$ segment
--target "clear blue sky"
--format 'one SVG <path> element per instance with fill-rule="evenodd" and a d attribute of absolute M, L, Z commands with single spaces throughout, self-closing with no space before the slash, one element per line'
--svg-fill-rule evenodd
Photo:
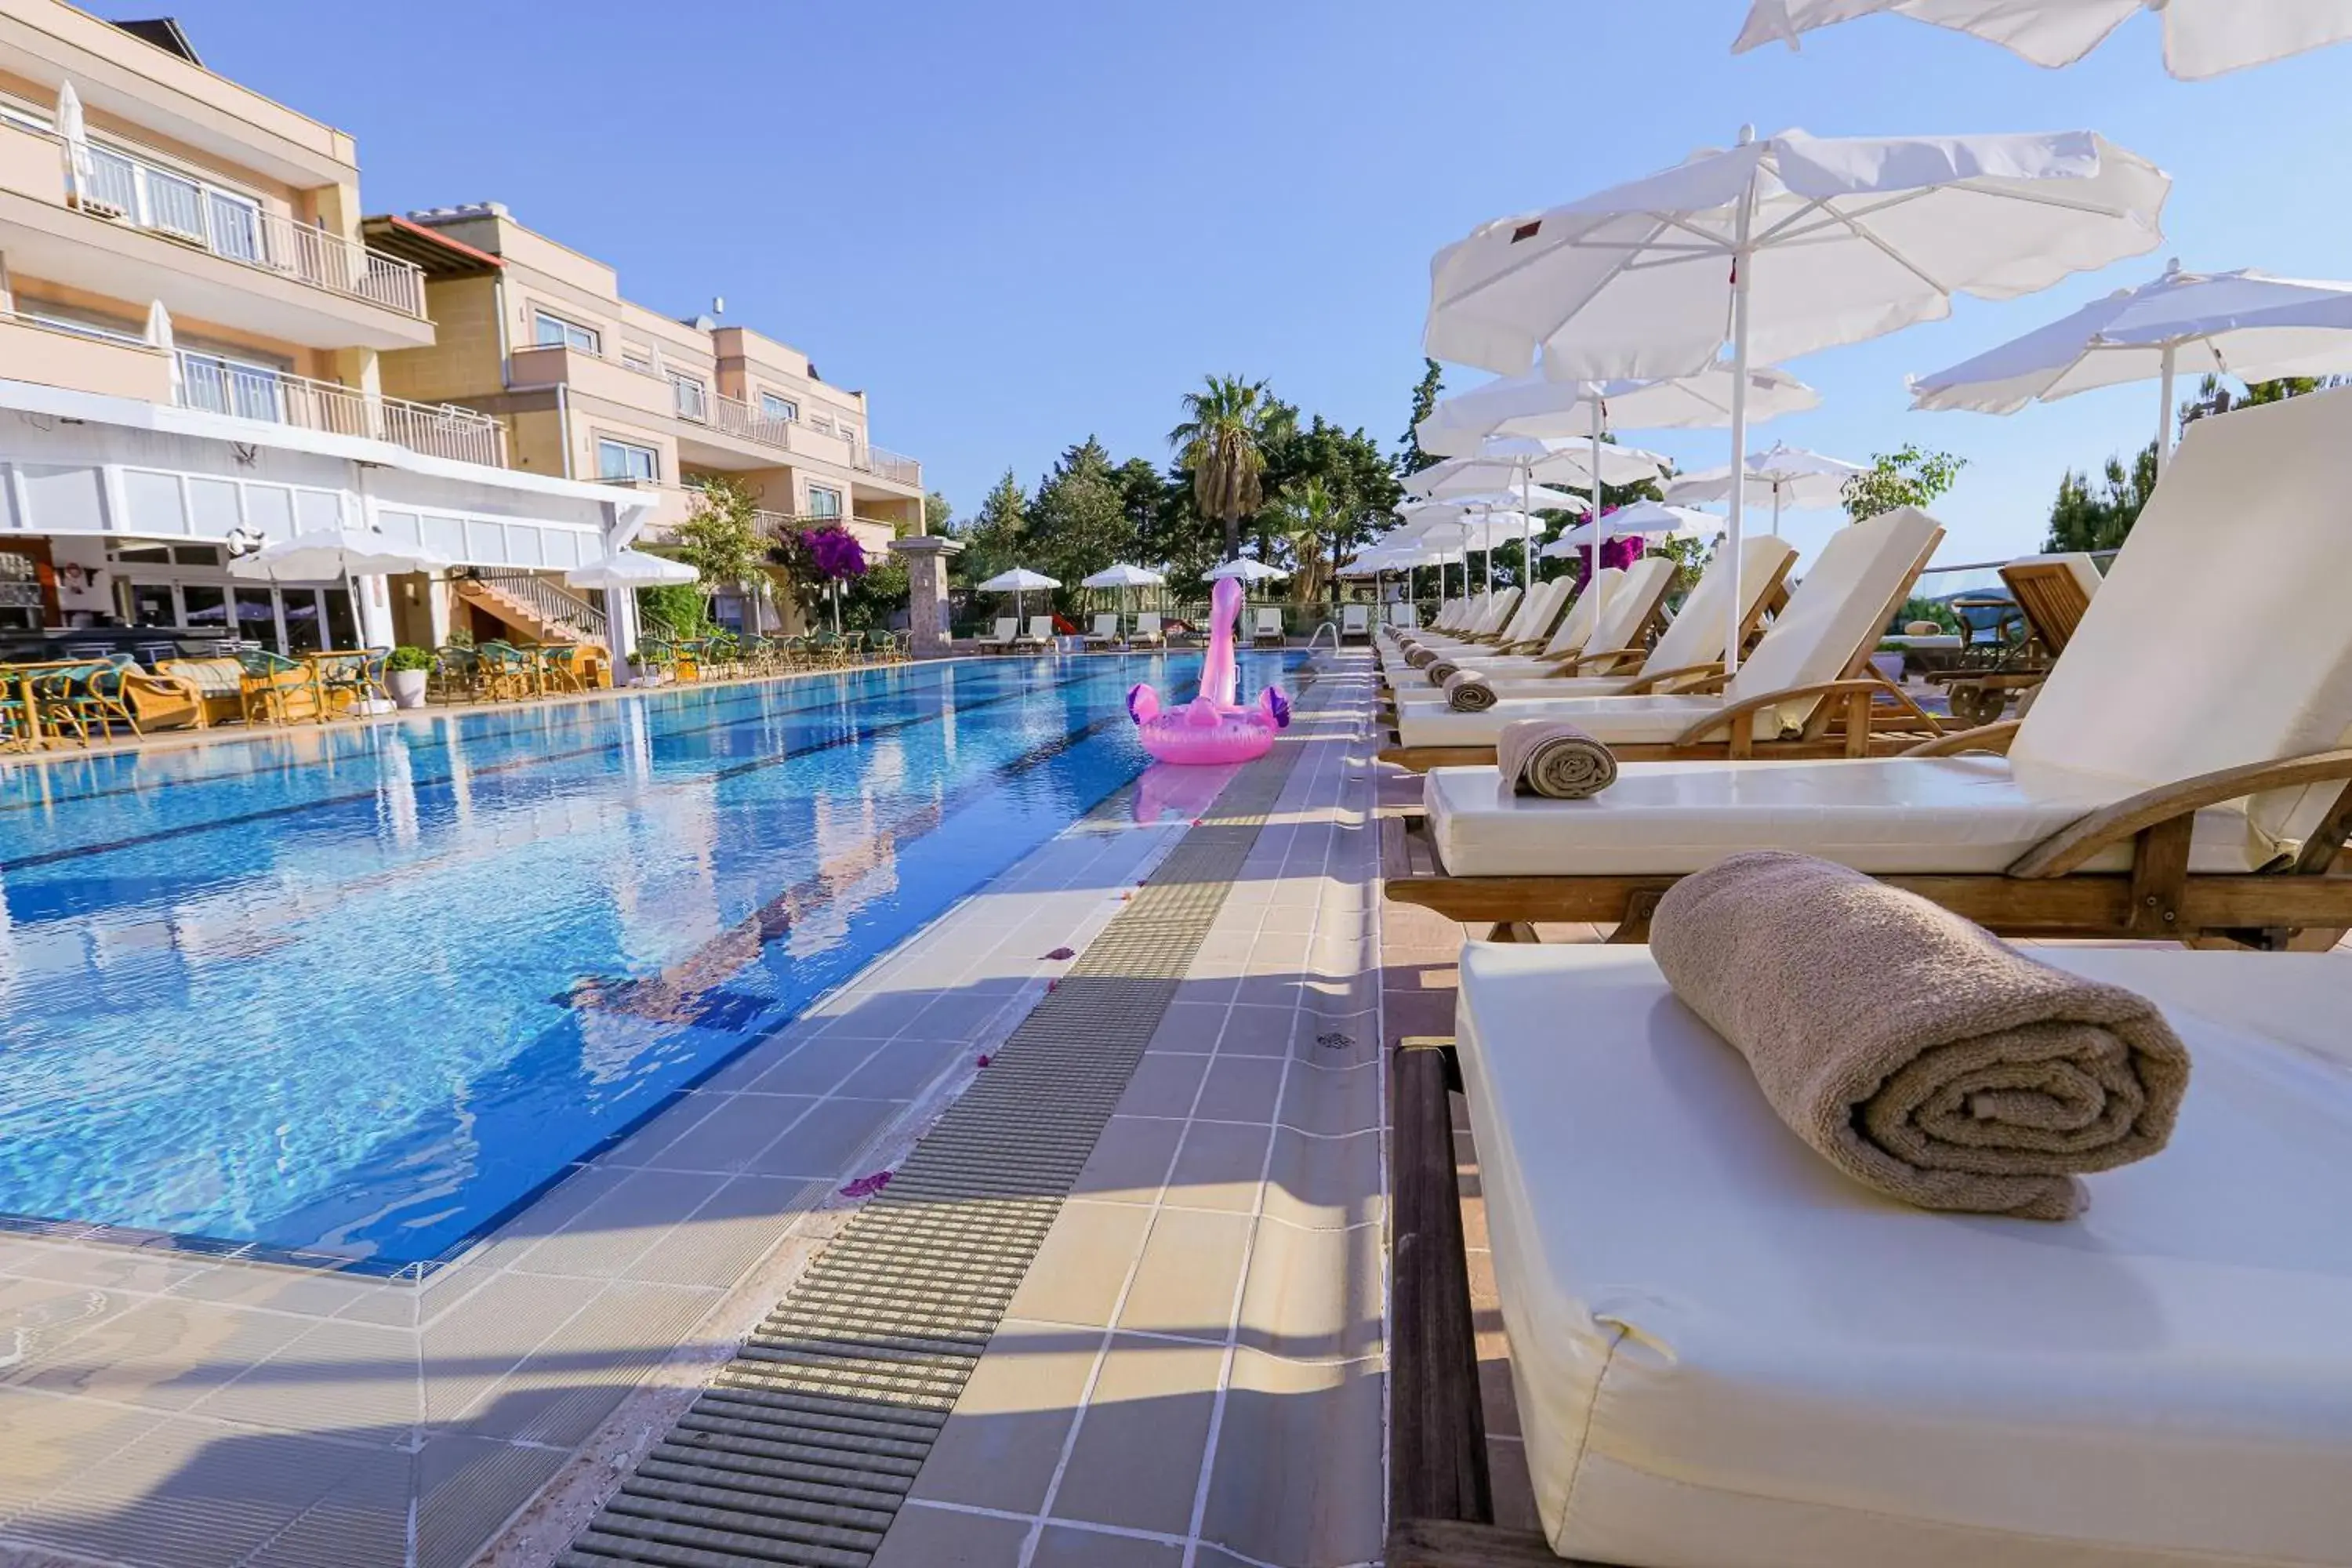
<path fill-rule="evenodd" d="M 963 516 L 1007 465 L 1031 484 L 1066 445 L 1096 433 L 1118 455 L 1163 459 L 1179 395 L 1209 370 L 1267 377 L 1284 396 L 1393 443 L 1416 375 L 1430 254 L 1488 217 L 1567 200 L 1729 139 L 1742 121 L 1835 134 L 2095 129 L 2175 175 L 2166 251 L 2017 303 L 1961 302 L 1954 320 L 1792 365 L 1826 395 L 1823 409 L 1759 431 L 1855 459 L 1909 440 L 1961 452 L 1973 466 L 1948 502 L 1946 561 L 1989 559 L 2036 547 L 2059 473 L 2147 441 L 2157 419 L 2154 386 L 2093 395 L 2005 418 L 1907 413 L 1904 374 L 1936 370 L 2160 268 L 2167 252 L 2195 267 L 2340 278 L 2352 271 L 2341 148 L 2352 144 L 2352 47 L 2192 86 L 2162 74 L 2156 26 L 2145 17 L 2083 67 L 2044 73 L 1988 45 L 1901 20 L 1873 19 L 1819 34 L 1803 54 L 1728 55 L 1746 0 L 492 0 L 441 11 L 287 0 L 113 0 L 101 15 L 178 14 L 214 68 L 356 135 L 372 211 L 498 198 L 526 222 L 617 267 L 631 298 L 683 315 L 723 292 L 730 316 L 807 349 L 829 378 L 870 391 L 875 440 L 919 457 Z M 1724 460 L 1721 435 L 1635 436 L 1693 467 Z M 1789 532 L 1810 551 L 1827 524 L 1800 521 Z"/>

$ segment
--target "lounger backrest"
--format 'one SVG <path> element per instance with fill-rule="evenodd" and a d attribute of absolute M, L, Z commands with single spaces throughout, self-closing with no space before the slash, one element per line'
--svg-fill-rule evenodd
<path fill-rule="evenodd" d="M 1530 598 L 1541 600 L 1523 636 L 1514 639 L 1520 642 L 1543 642 L 1552 635 L 1566 611 L 1575 584 L 1570 578 L 1562 577 L 1538 585 L 1530 594 Z"/>
<path fill-rule="evenodd" d="M 1030 616 L 1028 624 L 1028 638 L 1035 640 L 1051 640 L 1053 634 L 1053 619 L 1050 614 Z"/>
<path fill-rule="evenodd" d="M 1255 612 L 1255 629 L 1259 636 L 1281 635 L 1283 631 L 1283 616 L 1279 607 L 1261 606 Z"/>
<path fill-rule="evenodd" d="M 1542 616 L 1549 599 L 1551 584 L 1540 584 L 1519 598 L 1517 609 L 1501 628 L 1496 640 L 1507 645 L 1541 637 L 1549 628 L 1548 623 L 1542 630 L 1536 629 L 1536 624 Z"/>
<path fill-rule="evenodd" d="M 1612 653 L 1628 648 L 1641 637 L 1659 610 L 1675 577 L 1677 563 L 1664 556 L 1649 556 L 1624 570 L 1622 583 L 1612 586 L 1597 616 L 1597 625 L 1586 650 L 1591 653 Z"/>
<path fill-rule="evenodd" d="M 1117 613 L 1097 613 L 1094 618 L 1094 636 L 1103 638 L 1115 638 L 1118 634 L 1118 616 Z"/>
<path fill-rule="evenodd" d="M 1727 687 L 1727 698 L 1733 702 L 1843 679 L 1874 650 L 1884 629 L 1906 598 L 1944 532 L 1933 518 L 1916 509 L 1907 508 L 1838 530 L 1792 593 L 1788 604 Z M 1810 700 L 1777 715 L 1783 723 L 1803 722 L 1817 704 Z M 1759 721 L 1759 732 L 1769 733 L 1769 714 Z"/>
<path fill-rule="evenodd" d="M 1520 602 L 1521 591 L 1518 587 L 1507 587 L 1495 593 L 1485 614 L 1481 616 L 1473 633 L 1476 636 L 1491 636 L 1501 631 L 1512 621 Z"/>
<path fill-rule="evenodd" d="M 1343 630 L 1351 634 L 1365 631 L 1369 626 L 1369 607 L 1360 604 L 1351 604 L 1343 606 L 1342 622 Z"/>
<path fill-rule="evenodd" d="M 1614 595 L 1621 591 L 1624 574 L 1622 568 L 1603 568 L 1597 580 L 1598 592 L 1589 590 L 1580 595 L 1544 650 L 1547 657 L 1580 652 L 1589 646 L 1597 625 L 1599 604 L 1602 597 Z"/>
<path fill-rule="evenodd" d="M 2075 552 L 2059 555 L 2031 557 L 2013 562 L 2000 569 L 2000 575 L 2043 646 L 2053 657 L 2065 651 L 2103 581 L 2095 561 L 2088 553 Z"/>
<path fill-rule="evenodd" d="M 2237 766 L 2342 746 L 2352 725 L 2352 616 L 2345 612 L 2352 577 L 2352 531 L 2345 513 L 2352 488 L 2352 391 L 2332 391 L 2195 422 L 2013 742 L 2011 758 L 2112 775 L 2146 789 Z M 2299 837 L 2342 787 L 2334 784 L 2255 805 L 2254 826 L 2278 837 Z"/>
<path fill-rule="evenodd" d="M 1159 635 L 1162 629 L 1162 616 L 1153 611 L 1138 614 L 1136 628 L 1139 634 Z"/>
<path fill-rule="evenodd" d="M 1003 616 L 996 619 L 994 639 L 1008 642 L 1013 639 L 1018 633 L 1019 622 L 1017 616 Z"/>
<path fill-rule="evenodd" d="M 1409 629 L 1418 626 L 1418 607 L 1411 602 L 1400 602 L 1394 607 L 1389 618 L 1394 627 Z"/>
<path fill-rule="evenodd" d="M 1645 668 L 1657 674 L 1721 662 L 1724 657 L 1730 591 L 1729 552 L 1719 551 L 1648 656 Z M 1752 616 L 1758 604 L 1786 574 L 1797 552 L 1785 540 L 1769 535 L 1744 540 L 1741 552 L 1741 591 Z"/>

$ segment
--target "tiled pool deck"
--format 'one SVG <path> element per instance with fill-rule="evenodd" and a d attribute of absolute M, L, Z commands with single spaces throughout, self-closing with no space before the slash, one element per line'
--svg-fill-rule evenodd
<path fill-rule="evenodd" d="M 1186 828 L 1099 815 L 1066 833 L 777 1037 L 755 1048 L 420 1286 L 54 1238 L 0 1237 L 0 1562 L 257 1566 L 551 1562 L 634 1456 L 660 1432 L 845 1217 L 845 1179 L 891 1164 L 1066 967 L 1044 954 L 1086 948 Z M 1346 656 L 1296 734 L 1297 766 L 1129 1089 L 876 1561 L 887 1564 L 1236 1564 L 1342 1568 L 1379 1553 L 1382 1413 L 1381 1138 L 1376 876 L 1364 661 Z"/>

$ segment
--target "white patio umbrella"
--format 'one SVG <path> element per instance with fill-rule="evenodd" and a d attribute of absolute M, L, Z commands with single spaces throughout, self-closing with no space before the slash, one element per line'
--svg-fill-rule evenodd
<path fill-rule="evenodd" d="M 2177 261 L 2155 282 L 2118 293 L 1952 368 L 1912 381 L 1915 409 L 1966 409 L 1996 414 L 2014 413 L 2032 401 L 2053 401 L 2096 388 L 2153 379 L 2160 381 L 2158 465 L 2168 464 L 2174 432 L 2176 381 L 2179 373 L 2228 374 L 2250 382 L 2352 369 L 2352 283 L 2284 279 L 2252 271 L 2210 274 L 2184 272 Z"/>
<path fill-rule="evenodd" d="M 1748 456 L 1745 465 L 1745 500 L 1771 505 L 1773 533 L 1778 536 L 1784 510 L 1804 510 L 1843 504 L 1845 486 L 1853 479 L 1869 471 L 1866 467 L 1783 444 Z M 1730 466 L 1726 465 L 1680 479 L 1665 489 L 1664 500 L 1671 504 L 1727 500 L 1733 488 Z"/>
<path fill-rule="evenodd" d="M 1582 438 L 1496 437 L 1484 442 L 1478 455 L 1447 459 L 1408 476 L 1403 483 L 1407 495 L 1426 499 L 1447 499 L 1479 493 L 1519 494 L 1523 485 L 1571 487 L 1590 493 L 1597 467 L 1588 441 Z M 1633 485 L 1658 479 L 1670 466 L 1670 458 L 1634 447 L 1603 443 L 1598 465 L 1600 481 L 1613 486 Z"/>
<path fill-rule="evenodd" d="M 1440 457 L 1472 456 L 1488 437 L 1586 437 L 1597 414 L 1606 429 L 1709 428 L 1729 425 L 1733 378 L 1729 365 L 1718 364 L 1696 375 L 1659 381 L 1553 381 L 1540 373 L 1501 378 L 1439 400 L 1431 416 L 1415 427 L 1421 450 Z M 1785 371 L 1764 366 L 1748 372 L 1748 417 L 1751 425 L 1820 406 L 1820 394 Z"/>
<path fill-rule="evenodd" d="M 2032 64 L 2055 68 L 2075 64 L 2142 10 L 2162 15 L 2167 64 L 2172 75 L 2186 80 L 2205 79 L 2352 38 L 2352 0 L 1758 0 L 1733 50 L 1740 53 L 1779 40 L 1796 47 L 1803 32 L 1874 14 L 1892 14 L 1968 33 L 2002 46 Z"/>
<path fill-rule="evenodd" d="M 1123 611 L 1129 607 L 1126 594 L 1129 589 L 1160 586 L 1166 581 L 1163 574 L 1138 565 L 1121 563 L 1114 565 L 1082 580 L 1080 586 L 1092 590 L 1115 590 L 1120 593 L 1119 605 Z"/>
<path fill-rule="evenodd" d="M 564 580 L 570 586 L 607 590 L 668 585 L 687 585 L 699 581 L 699 571 L 687 563 L 624 548 L 565 572 Z"/>
<path fill-rule="evenodd" d="M 420 546 L 400 544 L 380 532 L 340 523 L 270 543 L 254 554 L 231 561 L 228 571 L 235 576 L 278 582 L 315 583 L 341 579 L 348 595 L 356 625 L 361 606 L 352 578 L 445 570 L 453 563 Z M 321 643 L 326 641 L 326 627 L 320 626 Z"/>
<path fill-rule="evenodd" d="M 1574 555 L 1609 539 L 1631 537 L 1713 539 L 1722 532 L 1725 520 L 1717 515 L 1651 500 L 1641 500 L 1619 509 L 1595 523 L 1587 522 L 1566 529 L 1544 549 L 1543 555 L 1549 560 Z"/>
<path fill-rule="evenodd" d="M 1241 558 L 1223 563 L 1206 574 L 1206 580 L 1213 581 L 1230 579 L 1243 583 L 1245 586 L 1265 582 L 1286 580 L 1289 574 L 1254 559 Z"/>
<path fill-rule="evenodd" d="M 1747 374 L 1751 366 L 1867 339 L 1949 313 L 1952 294 L 2012 299 L 2158 246 L 2169 179 L 2152 164 L 2090 132 L 1913 139 L 1825 139 L 1793 131 L 1760 140 L 1746 130 L 1735 149 L 1703 151 L 1679 166 L 1563 206 L 1490 223 L 1434 258 L 1427 353 L 1512 376 L 1541 367 L 1552 379 L 1666 378 L 1697 374 L 1720 360 L 1728 332 L 1733 371 L 1732 451 L 1747 451 Z M 1727 533 L 1733 575 L 1728 614 L 1737 617 L 1745 496 L 1734 489 Z"/>
<path fill-rule="evenodd" d="M 979 592 L 1011 593 L 1015 596 L 1016 619 L 1024 615 L 1025 592 L 1045 591 L 1062 586 L 1059 581 L 1023 568 L 1014 568 L 988 580 L 978 585 Z"/>

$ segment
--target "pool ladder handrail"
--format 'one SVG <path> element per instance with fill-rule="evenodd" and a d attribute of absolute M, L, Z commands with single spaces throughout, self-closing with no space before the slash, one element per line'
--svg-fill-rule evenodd
<path fill-rule="evenodd" d="M 1339 627 L 1336 622 L 1326 620 L 1318 626 L 1311 635 L 1306 647 L 1306 651 L 1311 652 L 1315 650 L 1322 635 L 1328 631 L 1333 637 L 1332 647 L 1336 653 L 1343 647 Z"/>

